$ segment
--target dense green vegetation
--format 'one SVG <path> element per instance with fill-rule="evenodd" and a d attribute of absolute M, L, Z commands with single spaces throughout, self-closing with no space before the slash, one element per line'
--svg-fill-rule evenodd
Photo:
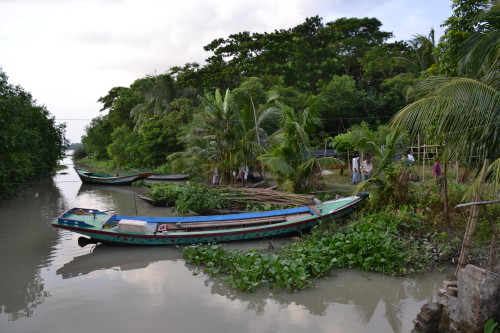
<path fill-rule="evenodd" d="M 264 34 L 244 32 L 217 39 L 204 47 L 210 54 L 206 65 L 190 64 L 180 67 L 173 67 L 164 74 L 137 79 L 130 87 L 115 87 L 99 100 L 107 114 L 94 119 L 82 140 L 87 153 L 98 159 L 110 159 L 114 165 L 150 167 L 168 162 L 166 157 L 176 152 L 183 152 L 170 157 L 176 171 L 197 174 L 218 167 L 223 182 L 228 182 L 233 168 L 242 165 L 256 165 L 273 168 L 284 186 L 293 191 L 305 191 L 308 187 L 296 180 L 305 173 L 314 173 L 322 162 L 330 165 L 333 161 L 318 161 L 304 165 L 311 156 L 307 149 L 324 146 L 325 141 L 364 119 L 370 123 L 385 122 L 405 105 L 404 88 L 418 79 L 420 72 L 413 70 L 415 59 L 421 50 L 420 42 L 387 42 L 393 34 L 381 30 L 382 23 L 374 18 L 345 18 L 323 24 L 321 17 L 312 17 L 296 27 Z M 295 154 L 284 161 L 283 156 L 291 151 Z M 290 141 L 301 147 L 287 147 Z M 298 129 L 293 137 L 288 134 Z"/>
<path fill-rule="evenodd" d="M 332 160 L 314 160 L 309 150 L 323 148 L 328 142 L 364 120 L 368 127 L 388 122 L 400 109 L 405 108 L 392 123 L 400 129 L 409 130 L 413 139 L 419 134 L 422 141 L 427 143 L 474 142 L 467 151 L 449 150 L 461 156 L 449 155 L 449 159 L 461 159 L 469 165 L 488 157 L 498 156 L 498 151 L 486 152 L 487 143 L 499 137 L 497 131 L 491 129 L 495 123 L 495 106 L 498 102 L 498 91 L 494 77 L 499 62 L 495 62 L 496 10 L 488 0 L 455 0 L 452 4 L 455 13 L 444 23 L 446 33 L 436 46 L 433 30 L 427 36 L 417 35 L 410 41 L 389 41 L 393 34 L 381 30 L 382 23 L 375 18 L 342 18 L 325 24 L 319 16 L 309 18 L 296 27 L 264 33 L 242 32 L 216 39 L 203 48 L 209 53 L 205 66 L 193 63 L 172 67 L 163 74 L 138 79 L 128 87 L 115 87 L 99 100 L 107 113 L 93 120 L 82 139 L 85 147 L 80 151 L 102 160 L 110 160 L 111 166 L 149 168 L 170 164 L 175 172 L 187 173 L 208 179 L 213 169 L 217 168 L 221 175 L 221 183 L 231 183 L 232 170 L 244 165 L 269 170 L 285 191 L 304 192 L 318 187 L 317 171 L 339 162 Z M 427 106 L 432 104 L 438 112 L 445 105 L 461 111 L 467 102 L 471 109 L 485 110 L 480 112 L 460 112 L 444 117 L 433 115 Z M 480 129 L 470 133 L 470 140 L 456 140 L 462 135 L 448 119 L 456 119 L 459 124 L 474 122 Z M 466 160 L 465 156 L 477 156 L 475 161 Z M 452 132 L 458 137 L 449 139 Z M 482 14 L 485 8 L 492 9 Z"/>
<path fill-rule="evenodd" d="M 332 230 L 318 229 L 305 239 L 276 252 L 229 252 L 218 246 L 193 246 L 185 249 L 186 258 L 203 266 L 211 274 L 224 274 L 231 285 L 242 290 L 252 290 L 264 283 L 292 290 L 310 286 L 313 280 L 335 267 L 352 267 L 398 275 L 425 270 L 442 258 L 429 257 L 429 250 L 437 248 L 445 258 L 457 250 L 469 214 L 452 207 L 463 201 L 466 193 L 482 199 L 497 198 L 500 185 L 500 104 L 499 77 L 500 3 L 487 0 L 452 0 L 453 15 L 443 23 L 445 34 L 436 45 L 433 30 L 427 36 L 417 35 L 410 41 L 389 41 L 393 34 L 381 30 L 382 23 L 375 18 L 344 18 L 323 24 L 321 17 L 307 18 L 304 23 L 290 29 L 264 33 L 239 32 L 213 41 L 203 48 L 210 53 L 204 66 L 194 63 L 171 68 L 163 74 L 139 79 L 129 87 L 115 87 L 99 100 L 107 114 L 93 120 L 82 140 L 86 152 L 98 160 L 110 161 L 113 166 L 138 167 L 159 167 L 165 170 L 190 174 L 193 180 L 208 181 L 216 168 L 222 184 L 233 184 L 235 170 L 248 164 L 255 172 L 266 171 L 283 191 L 307 193 L 323 186 L 320 171 L 350 161 L 346 154 L 354 152 L 373 156 L 375 172 L 370 179 L 359 184 L 357 190 L 370 191 L 370 199 L 356 221 L 344 227 Z M 421 143 L 437 145 L 444 173 L 439 180 L 442 188 L 433 180 L 426 183 L 412 183 L 408 163 L 397 160 L 418 137 Z M 199 206 L 202 201 L 221 208 L 224 199 L 193 187 L 188 191 L 178 188 L 156 188 L 159 197 L 173 199 L 183 211 L 213 208 Z M 499 224 L 489 217 L 500 214 L 498 206 L 489 207 L 478 222 L 479 242 L 487 242 Z M 472 187 L 451 179 L 447 167 L 452 163 L 461 163 L 463 174 L 476 179 Z M 332 146 L 341 158 L 317 157 L 310 150 Z M 483 173 L 487 182 L 480 197 L 477 189 Z M 484 160 L 491 162 L 486 170 L 481 170 Z"/>
<path fill-rule="evenodd" d="M 8 198 L 14 195 L 18 188 L 53 172 L 58 162 L 64 154 L 64 150 L 67 143 L 64 137 L 65 126 L 56 124 L 54 119 L 46 108 L 37 104 L 33 97 L 21 87 L 9 84 L 7 76 L 0 66 L 0 199 Z"/>

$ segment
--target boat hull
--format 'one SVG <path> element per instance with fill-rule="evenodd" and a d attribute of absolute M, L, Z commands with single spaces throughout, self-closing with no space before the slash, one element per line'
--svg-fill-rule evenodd
<path fill-rule="evenodd" d="M 100 175 L 92 173 L 82 169 L 75 168 L 76 172 L 83 183 L 91 184 L 112 185 L 129 185 L 134 182 L 145 179 L 154 173 L 139 173 L 130 175 L 120 176 Z"/>
<path fill-rule="evenodd" d="M 128 245 L 178 245 L 200 243 L 229 242 L 234 241 L 277 237 L 295 233 L 305 231 L 316 225 L 322 220 L 340 217 L 349 213 L 354 210 L 355 205 L 364 200 L 360 197 L 343 202 L 333 209 L 329 206 L 321 205 L 269 212 L 246 214 L 237 214 L 221 216 L 162 218 L 135 217 L 116 215 L 111 216 L 97 210 L 82 210 L 86 214 L 77 220 L 74 214 L 76 208 L 66 212 L 52 223 L 53 227 L 64 229 L 83 235 L 102 243 Z M 122 231 L 115 227 L 108 227 L 114 225 L 117 221 L 125 221 L 152 224 L 156 226 L 148 232 L 140 232 Z M 277 223 L 271 222 L 260 225 L 251 225 L 252 221 L 256 223 L 261 219 L 273 220 L 287 214 L 288 217 Z M 214 230 L 200 230 L 203 223 L 211 224 L 206 229 L 212 228 Z M 171 224 L 171 229 L 159 231 L 161 226 Z M 175 229 L 172 225 L 182 225 Z"/>

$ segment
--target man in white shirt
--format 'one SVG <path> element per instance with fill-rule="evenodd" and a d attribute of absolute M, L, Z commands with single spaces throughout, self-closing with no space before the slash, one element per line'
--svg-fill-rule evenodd
<path fill-rule="evenodd" d="M 359 158 L 360 157 L 356 156 L 352 159 L 352 169 L 353 173 L 352 180 L 352 184 L 356 185 L 357 184 L 360 182 L 361 182 L 361 176 L 359 166 Z"/>

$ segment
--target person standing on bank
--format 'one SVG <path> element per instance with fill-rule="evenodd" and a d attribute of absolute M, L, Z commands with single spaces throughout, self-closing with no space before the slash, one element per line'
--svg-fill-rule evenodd
<path fill-rule="evenodd" d="M 440 165 L 439 159 L 437 159 L 433 166 L 433 174 L 436 181 L 439 185 L 441 189 L 442 187 L 442 171 Z"/>
<path fill-rule="evenodd" d="M 368 180 L 371 176 L 373 172 L 373 167 L 372 163 L 371 158 L 369 155 L 361 164 L 361 172 L 363 181 L 364 181 Z"/>
<path fill-rule="evenodd" d="M 359 166 L 359 156 L 354 156 L 354 157 L 352 160 L 352 169 L 353 173 L 352 178 L 352 184 L 355 185 L 361 182 L 361 176 Z"/>
<path fill-rule="evenodd" d="M 218 186 L 219 184 L 220 179 L 219 176 L 218 168 L 216 167 L 213 171 L 212 186 Z"/>

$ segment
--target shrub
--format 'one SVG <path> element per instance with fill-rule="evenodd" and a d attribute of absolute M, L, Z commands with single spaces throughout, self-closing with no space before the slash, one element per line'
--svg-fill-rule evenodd
<path fill-rule="evenodd" d="M 183 214 L 192 211 L 202 215 L 211 209 L 222 209 L 230 206 L 230 202 L 224 198 L 228 195 L 224 192 L 204 186 L 198 186 L 188 183 L 182 187 L 182 191 L 180 191 L 179 196 L 175 204 L 176 210 Z"/>
<path fill-rule="evenodd" d="M 182 185 L 172 184 L 158 183 L 154 183 L 150 185 L 151 189 L 149 196 L 153 201 L 158 202 L 164 202 L 166 206 L 171 206 L 175 205 L 180 195 L 184 189 Z"/>
<path fill-rule="evenodd" d="M 86 151 L 85 146 L 82 145 L 74 150 L 72 158 L 74 161 L 79 160 L 84 158 L 88 155 Z"/>

